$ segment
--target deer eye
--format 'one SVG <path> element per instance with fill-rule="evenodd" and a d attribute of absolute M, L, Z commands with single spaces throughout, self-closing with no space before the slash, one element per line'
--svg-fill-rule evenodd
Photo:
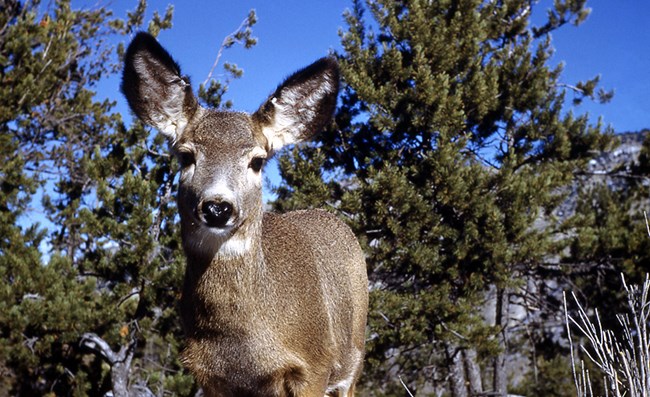
<path fill-rule="evenodd" d="M 182 168 L 186 168 L 194 164 L 195 162 L 195 157 L 193 153 L 189 151 L 179 151 L 177 155 L 180 165 Z"/>
<path fill-rule="evenodd" d="M 254 172 L 259 173 L 264 164 L 265 158 L 263 157 L 254 157 L 251 161 L 249 165 L 249 169 L 250 167 Z"/>

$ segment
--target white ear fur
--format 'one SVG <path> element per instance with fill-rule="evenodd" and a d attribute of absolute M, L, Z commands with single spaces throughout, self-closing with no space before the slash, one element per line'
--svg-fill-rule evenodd
<path fill-rule="evenodd" d="M 287 145 L 303 141 L 307 139 L 324 127 L 331 117 L 336 101 L 339 81 L 337 64 L 333 58 L 324 58 L 297 72 L 286 80 L 256 113 L 256 118 L 261 121 L 261 129 L 268 142 L 269 149 L 274 152 Z"/>
<path fill-rule="evenodd" d="M 296 130 L 296 121 L 288 115 L 290 114 L 287 108 L 289 105 L 282 103 L 276 98 L 272 98 L 271 101 L 275 110 L 274 112 L 275 116 L 272 120 L 272 123 L 263 127 L 262 131 L 269 143 L 269 147 L 271 151 L 276 151 L 287 145 L 292 144 L 297 142 L 297 136 L 291 132 Z"/>
<path fill-rule="evenodd" d="M 178 82 L 170 83 L 178 86 L 173 89 L 168 89 L 169 95 L 165 101 L 162 101 L 154 108 L 158 111 L 150 113 L 150 124 L 167 137 L 174 143 L 179 139 L 189 122 L 188 115 L 184 107 L 186 90 L 189 90 L 191 96 L 191 88 L 189 84 L 182 79 L 178 79 Z M 146 98 L 143 100 L 150 100 L 154 98 Z"/>
<path fill-rule="evenodd" d="M 181 76 L 179 67 L 168 52 L 161 46 L 153 36 L 145 33 L 138 33 L 129 46 L 125 54 L 125 61 L 121 88 L 127 99 L 132 110 L 142 121 L 154 127 L 174 142 L 178 140 L 194 115 L 200 108 L 190 86 L 189 79 Z"/>

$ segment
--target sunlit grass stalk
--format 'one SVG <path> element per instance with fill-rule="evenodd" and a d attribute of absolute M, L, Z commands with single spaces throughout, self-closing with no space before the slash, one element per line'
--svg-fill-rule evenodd
<path fill-rule="evenodd" d="M 616 315 L 623 330 L 619 340 L 614 332 L 603 328 L 598 310 L 594 311 L 593 321 L 579 302 L 574 293 L 571 294 L 578 310 L 575 318 L 568 314 L 566 292 L 564 297 L 565 320 L 570 347 L 574 381 L 578 397 L 593 397 L 594 393 L 591 383 L 590 375 L 582 360 L 578 363 L 571 330 L 573 325 L 586 339 L 586 345 L 580 345 L 580 350 L 602 371 L 605 385 L 604 395 L 636 397 L 650 397 L 650 337 L 648 327 L 650 316 L 650 278 L 646 277 L 642 287 L 627 284 L 622 275 L 622 282 L 628 301 L 629 313 Z"/>

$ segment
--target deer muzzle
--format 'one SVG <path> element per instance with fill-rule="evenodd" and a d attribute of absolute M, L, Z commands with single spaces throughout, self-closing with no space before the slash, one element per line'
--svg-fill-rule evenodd
<path fill-rule="evenodd" d="M 233 216 L 234 210 L 233 205 L 227 201 L 217 201 L 211 200 L 202 202 L 199 207 L 200 217 L 203 222 L 208 226 L 214 228 L 225 228 Z"/>

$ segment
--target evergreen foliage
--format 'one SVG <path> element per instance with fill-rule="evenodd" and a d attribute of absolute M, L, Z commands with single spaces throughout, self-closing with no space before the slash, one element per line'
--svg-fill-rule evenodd
<path fill-rule="evenodd" d="M 145 23 L 146 2 L 141 0 L 125 18 L 116 18 L 106 7 L 74 10 L 69 0 L 48 3 L 5 1 L 0 16 L 0 143 L 3 149 L 0 164 L 0 366 L 2 380 L 0 395 L 103 395 L 112 390 L 114 396 L 163 394 L 192 395 L 197 387 L 178 362 L 181 334 L 176 305 L 182 281 L 184 263 L 174 200 L 177 166 L 163 138 L 137 122 L 128 127 L 113 109 L 115 102 L 95 97 L 96 83 L 120 71 L 123 42 Z M 155 11 L 147 29 L 152 34 L 171 27 L 172 6 L 162 15 Z M 256 19 L 253 11 L 235 34 L 237 39 L 245 38 L 247 49 L 256 43 L 250 30 Z M 221 91 L 202 96 L 205 104 L 218 106 L 228 85 L 209 79 L 211 86 L 220 85 Z M 227 67 L 230 78 L 242 76 L 235 64 Z M 46 219 L 45 224 L 34 223 L 34 219 Z"/>
<path fill-rule="evenodd" d="M 614 158 L 608 168 L 598 167 L 592 171 L 579 175 L 577 187 L 578 193 L 574 217 L 563 226 L 575 236 L 570 246 L 570 254 L 564 261 L 573 265 L 572 281 L 581 289 L 583 299 L 589 304 L 603 308 L 601 321 L 604 326 L 617 331 L 623 331 L 615 316 L 627 310 L 626 295 L 620 288 L 620 275 L 622 274 L 633 283 L 641 284 L 650 270 L 650 242 L 645 214 L 648 210 L 650 187 L 649 179 L 648 156 L 650 145 L 650 136 L 646 130 L 619 135 L 619 145 L 615 150 L 622 152 L 630 151 L 631 140 L 642 142 L 640 151 L 636 157 L 623 153 L 624 161 L 618 161 Z"/>
<path fill-rule="evenodd" d="M 650 171 L 650 135 L 647 130 L 626 134 L 628 138 L 641 135 L 643 142 L 636 162 L 615 164 L 611 169 L 599 170 L 598 175 L 586 174 L 582 176 L 580 187 L 582 191 L 576 210 L 578 215 L 569 226 L 579 231 L 578 237 L 571 246 L 573 260 L 590 263 L 599 262 L 604 265 L 614 264 L 615 276 L 622 271 L 634 282 L 641 282 L 650 269 L 648 259 L 648 252 L 650 242 L 647 237 L 647 226 L 643 214 L 647 209 L 649 189 L 648 178 Z M 611 290 L 620 290 L 613 286 L 619 281 L 613 279 Z"/>
<path fill-rule="evenodd" d="M 284 185 L 277 190 L 276 210 L 329 206 L 347 219 L 365 245 L 372 284 L 367 381 L 374 394 L 403 395 L 398 373 L 412 392 L 447 390 L 457 397 L 484 392 L 507 393 L 506 355 L 529 338 L 534 342 L 546 340 L 548 328 L 530 329 L 535 338 L 513 329 L 512 302 L 527 306 L 526 285 L 559 276 L 556 263 L 569 242 L 554 211 L 567 196 L 567 187 L 596 151 L 604 150 L 611 140 L 608 130 L 566 110 L 566 96 L 569 91 L 577 101 L 588 98 L 606 101 L 612 94 L 597 90 L 598 78 L 569 86 L 561 81 L 562 66 L 551 67 L 551 33 L 568 23 L 579 24 L 588 14 L 584 1 L 556 1 L 543 25 L 534 26 L 530 18 L 536 3 L 528 1 L 411 1 L 373 0 L 354 2 L 353 10 L 346 14 L 347 30 L 340 33 L 344 52 L 338 55 L 345 84 L 335 123 L 315 146 L 295 149 L 279 160 Z M 541 391 L 552 386 L 534 386 Z"/>
<path fill-rule="evenodd" d="M 636 163 L 593 176 L 585 164 L 612 144 L 611 130 L 569 111 L 569 105 L 586 100 L 608 101 L 612 94 L 599 88 L 598 78 L 571 84 L 562 81 L 562 66 L 551 67 L 551 33 L 570 24 L 579 25 L 589 15 L 584 0 L 556 0 L 546 12 L 546 19 L 535 26 L 530 16 L 547 4 L 521 0 L 450 0 L 432 1 L 356 0 L 347 15 L 339 59 L 345 85 L 334 122 L 315 145 L 299 147 L 278 157 L 283 180 L 274 207 L 278 211 L 309 207 L 329 208 L 348 220 L 367 251 L 372 290 L 365 395 L 405 395 L 400 379 L 417 395 L 440 392 L 459 397 L 473 394 L 514 392 L 526 395 L 571 395 L 565 346 L 557 343 L 559 288 L 571 282 L 588 302 L 598 302 L 605 327 L 614 324 L 621 297 L 618 274 L 622 271 L 635 283 L 648 271 L 648 240 L 641 210 L 647 208 L 650 136 Z M 198 387 L 177 361 L 182 338 L 176 312 L 184 264 L 174 199 L 177 166 L 163 137 L 138 122 L 127 126 L 110 101 L 95 97 L 96 84 L 120 71 L 123 42 L 144 25 L 153 35 L 171 27 L 172 7 L 145 23 L 146 1 L 139 1 L 125 18 L 114 17 L 107 7 L 78 10 L 67 0 L 52 2 L 6 0 L 0 13 L 0 216 L 0 395 L 194 395 Z M 229 108 L 232 104 L 222 99 L 230 81 L 243 73 L 235 64 L 222 63 L 227 76 L 223 82 L 209 78 L 199 86 L 200 101 L 207 106 Z M 234 45 L 255 46 L 253 12 L 223 41 L 215 65 L 224 50 Z M 531 369 L 521 380 L 510 379 L 505 357 L 517 358 Z M 576 202 L 569 214 L 561 214 L 569 197 Z"/>

